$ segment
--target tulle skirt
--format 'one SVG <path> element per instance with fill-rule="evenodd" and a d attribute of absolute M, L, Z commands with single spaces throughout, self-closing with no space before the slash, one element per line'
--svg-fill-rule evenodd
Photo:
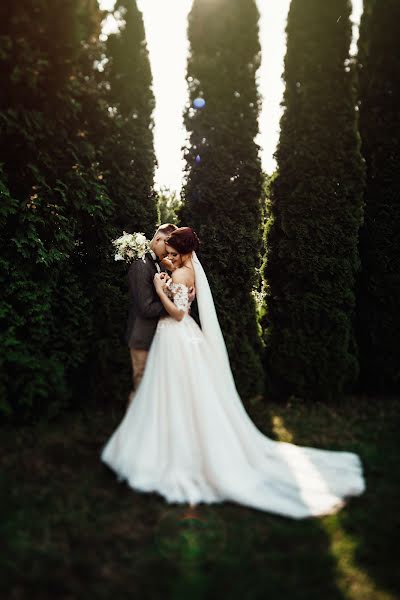
<path fill-rule="evenodd" d="M 359 456 L 353 452 L 325 450 L 272 440 L 261 432 L 252 422 L 235 390 L 225 381 L 218 368 L 218 363 L 200 328 L 189 314 L 181 322 L 169 317 L 160 319 L 149 353 L 143 377 L 134 397 L 119 425 L 101 450 L 101 460 L 116 472 L 118 481 L 126 481 L 131 488 L 144 492 L 156 492 L 162 495 L 168 503 L 215 503 L 231 501 L 257 509 L 297 519 L 334 513 L 345 504 L 347 497 L 360 495 L 366 489 Z"/>

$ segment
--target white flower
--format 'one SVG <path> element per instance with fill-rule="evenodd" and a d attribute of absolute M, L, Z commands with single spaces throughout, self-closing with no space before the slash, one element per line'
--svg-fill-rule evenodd
<path fill-rule="evenodd" d="M 119 237 L 112 241 L 112 243 L 116 248 L 117 252 L 115 255 L 115 260 L 124 260 L 129 263 L 138 258 L 143 258 L 145 254 L 150 248 L 150 242 L 142 232 L 137 232 L 130 234 L 124 231 L 122 236 Z"/>

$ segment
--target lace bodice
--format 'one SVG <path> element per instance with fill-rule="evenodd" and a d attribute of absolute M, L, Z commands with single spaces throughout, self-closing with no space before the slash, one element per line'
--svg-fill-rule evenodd
<path fill-rule="evenodd" d="M 172 278 L 166 283 L 167 293 L 168 295 L 177 307 L 181 311 L 188 312 L 191 304 L 189 301 L 189 288 L 185 284 L 179 283 L 173 283 Z"/>

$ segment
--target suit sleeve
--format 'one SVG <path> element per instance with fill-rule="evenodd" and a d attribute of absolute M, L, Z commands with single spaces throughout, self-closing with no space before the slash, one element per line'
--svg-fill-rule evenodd
<path fill-rule="evenodd" d="M 132 264 L 128 272 L 129 285 L 131 292 L 135 297 L 137 301 L 137 305 L 139 313 L 142 317 L 151 319 L 160 317 L 168 314 L 163 305 L 162 302 L 154 297 L 153 280 L 145 264 L 140 259 Z"/>

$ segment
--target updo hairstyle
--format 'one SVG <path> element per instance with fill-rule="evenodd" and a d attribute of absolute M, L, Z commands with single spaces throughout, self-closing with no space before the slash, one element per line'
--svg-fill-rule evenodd
<path fill-rule="evenodd" d="M 171 246 L 180 254 L 188 254 L 193 251 L 198 251 L 200 243 L 199 239 L 197 235 L 191 227 L 180 227 L 175 230 L 165 239 L 165 243 Z"/>

